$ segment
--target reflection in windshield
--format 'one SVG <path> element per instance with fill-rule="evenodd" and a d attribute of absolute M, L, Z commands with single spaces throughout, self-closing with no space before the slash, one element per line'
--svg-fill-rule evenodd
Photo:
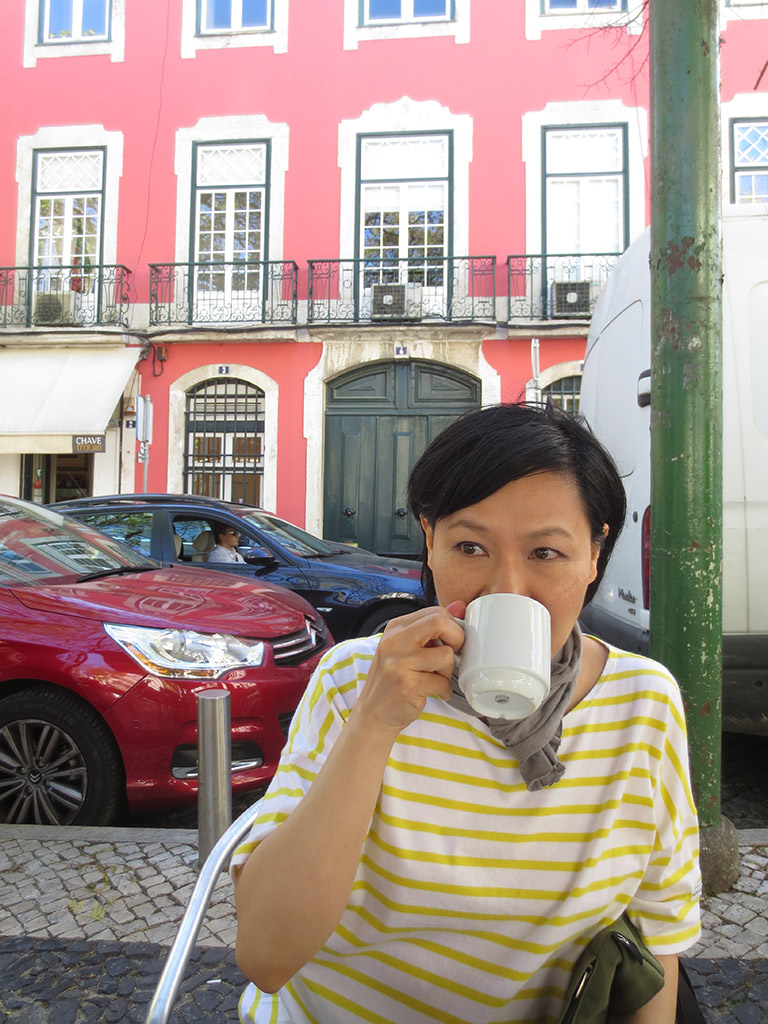
<path fill-rule="evenodd" d="M 152 566 L 151 562 L 101 534 L 70 519 L 43 509 L 31 508 L 24 503 L 0 502 L 0 586 L 30 585 L 57 582 L 86 574 L 130 567 Z"/>
<path fill-rule="evenodd" d="M 255 526 L 269 538 L 295 556 L 308 558 L 320 556 L 328 556 L 340 550 L 338 546 L 320 539 L 289 523 L 268 515 L 257 513 L 249 513 L 242 516 L 243 520 Z"/>

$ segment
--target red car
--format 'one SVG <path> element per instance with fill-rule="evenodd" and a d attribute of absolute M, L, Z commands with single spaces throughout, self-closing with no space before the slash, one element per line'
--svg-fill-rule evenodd
<path fill-rule="evenodd" d="M 110 538 L 69 518 L 17 499 L 0 496 L 0 822 L 103 825 L 114 819 L 125 800 L 130 810 L 166 808 L 197 800 L 197 693 L 208 687 L 230 691 L 233 793 L 258 788 L 273 776 L 291 716 L 315 666 L 331 642 L 324 621 L 306 600 L 285 588 L 187 567 L 167 570 Z"/>

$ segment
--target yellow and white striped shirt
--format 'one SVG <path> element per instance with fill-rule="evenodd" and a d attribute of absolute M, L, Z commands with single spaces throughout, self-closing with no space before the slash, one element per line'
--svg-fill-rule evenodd
<path fill-rule="evenodd" d="M 679 953 L 694 943 L 700 932 L 697 816 L 690 792 L 685 722 L 678 687 L 666 669 L 652 661 L 611 648 L 605 670 L 589 695 L 565 717 L 559 755 L 567 771 L 556 785 L 534 793 L 525 789 L 515 760 L 480 721 L 431 698 L 420 718 L 401 733 L 393 748 L 345 914 L 324 947 L 277 995 L 266 995 L 250 984 L 240 1002 L 241 1021 L 262 1024 L 420 1024 L 437 1021 L 447 1024 L 551 1024 L 557 1020 L 573 966 L 587 941 L 626 910 L 655 954 Z M 240 867 L 257 844 L 286 818 L 307 790 L 348 717 L 365 680 L 378 637 L 341 643 L 323 658 L 300 704 L 276 775 L 263 801 L 248 840 L 234 853 L 233 868 Z"/>

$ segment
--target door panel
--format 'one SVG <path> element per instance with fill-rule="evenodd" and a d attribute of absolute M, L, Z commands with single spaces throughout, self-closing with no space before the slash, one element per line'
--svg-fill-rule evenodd
<path fill-rule="evenodd" d="M 437 363 L 401 361 L 361 367 L 327 384 L 324 496 L 325 504 L 324 537 L 360 545 L 381 554 L 420 555 L 423 534 L 407 508 L 407 482 L 413 465 L 432 438 L 464 411 L 480 406 L 480 383 L 470 375 Z"/>

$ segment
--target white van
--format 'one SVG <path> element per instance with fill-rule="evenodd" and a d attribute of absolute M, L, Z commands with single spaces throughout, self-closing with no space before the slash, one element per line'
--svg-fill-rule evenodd
<path fill-rule="evenodd" d="M 724 273 L 723 312 L 723 460 L 724 468 L 723 631 L 723 727 L 730 731 L 768 735 L 768 216 L 753 210 L 726 215 L 722 222 Z M 625 649 L 647 653 L 649 624 L 648 584 L 650 489 L 650 310 L 649 228 L 618 261 L 597 302 L 589 334 L 582 381 L 581 410 L 594 431 L 613 454 L 624 480 L 628 501 L 627 523 L 597 594 L 581 618 L 588 630 Z"/>

